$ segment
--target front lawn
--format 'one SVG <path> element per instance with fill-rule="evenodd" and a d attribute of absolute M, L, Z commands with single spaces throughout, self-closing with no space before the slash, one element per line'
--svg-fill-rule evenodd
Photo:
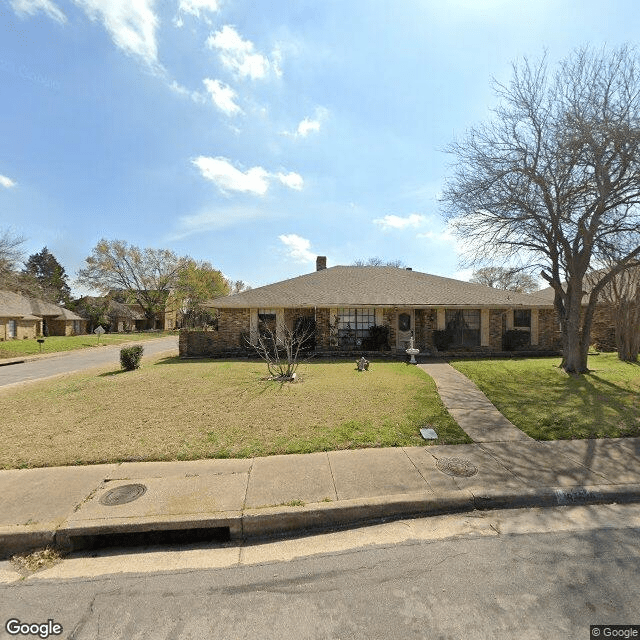
<path fill-rule="evenodd" d="M 570 376 L 559 368 L 559 358 L 462 361 L 451 361 L 454 367 L 475 382 L 497 408 L 515 425 L 530 436 L 539 440 L 619 437 L 640 436 L 640 365 L 620 362 L 616 354 L 608 353 L 589 357 L 588 365 L 591 371 L 584 376 Z"/>
<path fill-rule="evenodd" d="M 432 380 L 421 370 L 400 362 L 372 362 L 370 372 L 357 372 L 354 362 L 313 362 L 299 367 L 300 382 L 282 385 L 262 379 L 266 374 L 265 363 L 241 361 L 182 361 L 177 358 L 163 358 L 132 372 L 108 371 L 101 374 L 79 374 L 0 391 L 0 468 L 32 467 L 137 460 L 176 460 L 224 457 L 247 457 L 368 447 L 425 445 L 418 429 L 432 425 L 440 436 L 436 444 L 455 444 L 472 442 L 444 409 Z"/>
<path fill-rule="evenodd" d="M 13 358 L 22 356 L 60 352 L 106 345 L 115 345 L 132 341 L 148 340 L 177 334 L 170 332 L 153 331 L 149 332 L 104 334 L 98 339 L 97 335 L 89 334 L 74 336 L 52 336 L 44 338 L 42 348 L 36 339 L 18 340 L 0 341 L 0 360 L 4 358 Z"/>

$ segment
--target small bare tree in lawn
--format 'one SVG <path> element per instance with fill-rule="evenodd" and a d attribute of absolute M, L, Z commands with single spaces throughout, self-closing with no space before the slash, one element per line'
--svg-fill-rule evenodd
<path fill-rule="evenodd" d="M 256 342 L 252 345 L 260 357 L 266 362 L 270 378 L 282 382 L 295 380 L 297 368 L 308 352 L 310 346 L 315 339 L 315 323 L 311 322 L 299 323 L 292 329 L 284 325 L 280 327 L 280 331 L 275 330 L 267 325 L 262 326 L 258 332 Z"/>

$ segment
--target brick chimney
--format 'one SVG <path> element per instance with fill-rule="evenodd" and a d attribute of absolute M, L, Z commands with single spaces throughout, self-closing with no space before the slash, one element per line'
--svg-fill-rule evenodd
<path fill-rule="evenodd" d="M 317 256 L 316 263 L 316 271 L 318 271 L 323 270 L 327 268 L 327 257 L 325 256 Z"/>

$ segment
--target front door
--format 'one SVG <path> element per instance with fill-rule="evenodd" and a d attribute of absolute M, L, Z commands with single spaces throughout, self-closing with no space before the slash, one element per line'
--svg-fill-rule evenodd
<path fill-rule="evenodd" d="M 396 314 L 396 348 L 403 351 L 410 347 L 410 339 L 413 334 L 414 328 L 414 309 L 399 309 Z"/>

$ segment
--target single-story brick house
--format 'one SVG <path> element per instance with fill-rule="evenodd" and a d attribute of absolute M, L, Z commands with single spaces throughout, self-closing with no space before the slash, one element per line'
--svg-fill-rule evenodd
<path fill-rule="evenodd" d="M 302 322 L 315 327 L 315 352 L 360 352 L 377 350 L 379 344 L 372 348 L 372 327 L 386 327 L 386 343 L 382 349 L 403 354 L 412 336 L 416 347 L 422 352 L 499 352 L 505 349 L 505 335 L 516 335 L 521 348 L 531 351 L 559 351 L 560 335 L 552 303 L 532 296 L 395 267 L 371 267 L 337 266 L 326 269 L 326 257 L 319 256 L 315 272 L 210 301 L 203 305 L 217 313 L 217 329 L 210 331 L 181 331 L 180 354 L 184 357 L 229 355 L 247 350 L 247 341 L 255 344 L 262 326 L 273 326 L 277 335 L 283 336 L 286 328 L 292 330 Z"/>
<path fill-rule="evenodd" d="M 61 336 L 82 334 L 86 332 L 86 321 L 76 314 L 60 306 L 45 301 L 9 291 L 0 291 L 0 340 L 25 339 L 33 339 L 42 335 Z"/>
<path fill-rule="evenodd" d="M 88 331 L 92 332 L 99 325 L 109 332 L 128 332 L 140 330 L 145 326 L 146 320 L 144 314 L 129 305 L 121 303 L 108 296 L 84 296 L 77 301 L 74 308 L 78 314 L 85 318 L 88 324 Z"/>

